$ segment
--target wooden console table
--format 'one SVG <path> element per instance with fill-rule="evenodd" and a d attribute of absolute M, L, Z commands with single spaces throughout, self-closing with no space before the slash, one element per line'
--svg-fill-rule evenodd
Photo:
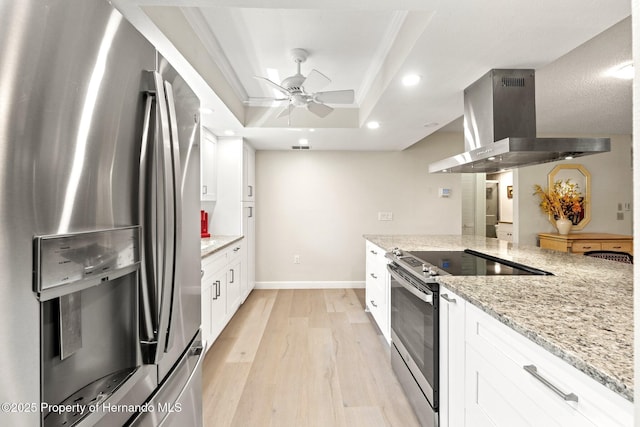
<path fill-rule="evenodd" d="M 633 253 L 633 236 L 602 233 L 578 233 L 566 235 L 560 235 L 556 233 L 539 233 L 540 248 L 554 250 L 563 252 L 580 253 L 596 250 L 606 250 Z"/>

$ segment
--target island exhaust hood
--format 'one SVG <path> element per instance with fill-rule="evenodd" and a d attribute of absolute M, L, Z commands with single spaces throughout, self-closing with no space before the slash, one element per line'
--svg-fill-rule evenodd
<path fill-rule="evenodd" d="M 464 90 L 464 135 L 466 152 L 429 164 L 429 173 L 438 173 L 444 172 L 463 173 L 495 172 L 525 166 L 568 159 L 610 151 L 610 138 L 536 138 L 535 90 L 535 71 L 530 69 L 494 69 Z"/>

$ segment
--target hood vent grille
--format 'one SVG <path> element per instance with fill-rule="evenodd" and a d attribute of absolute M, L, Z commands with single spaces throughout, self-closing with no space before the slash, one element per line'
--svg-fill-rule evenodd
<path fill-rule="evenodd" d="M 297 146 L 292 146 L 291 148 L 294 150 L 309 150 L 311 147 L 307 145 L 299 145 Z"/>
<path fill-rule="evenodd" d="M 524 87 L 525 85 L 525 81 L 524 77 L 519 77 L 503 76 L 502 79 L 502 85 L 505 87 Z"/>

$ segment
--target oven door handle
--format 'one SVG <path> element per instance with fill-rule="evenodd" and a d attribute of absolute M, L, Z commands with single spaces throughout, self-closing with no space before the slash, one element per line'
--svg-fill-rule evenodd
<path fill-rule="evenodd" d="M 412 285 L 405 280 L 396 273 L 397 269 L 396 267 L 392 266 L 392 264 L 388 264 L 387 267 L 388 270 L 395 280 L 404 288 L 412 294 L 424 302 L 428 304 L 433 305 L 433 294 L 428 295 L 422 292 Z"/>

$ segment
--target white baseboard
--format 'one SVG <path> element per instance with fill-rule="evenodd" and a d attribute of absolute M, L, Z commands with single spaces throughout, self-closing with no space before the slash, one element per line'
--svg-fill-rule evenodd
<path fill-rule="evenodd" d="M 365 281 L 283 281 L 279 282 L 273 281 L 267 281 L 263 282 L 255 282 L 255 289 L 333 289 L 356 288 L 365 288 Z"/>

